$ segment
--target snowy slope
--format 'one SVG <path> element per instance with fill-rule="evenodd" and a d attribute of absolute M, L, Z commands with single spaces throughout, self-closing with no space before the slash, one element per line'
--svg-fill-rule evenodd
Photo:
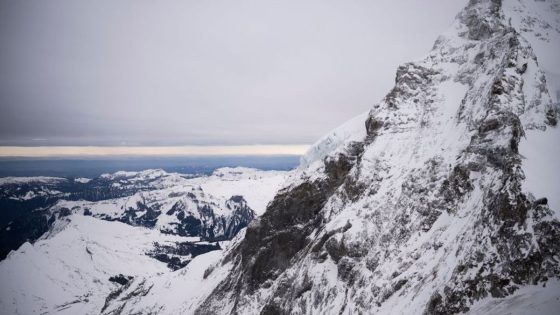
<path fill-rule="evenodd" d="M 529 314 L 554 314 L 560 307 L 560 219 L 557 158 L 559 133 L 556 89 L 559 1 L 507 0 L 470 0 L 448 31 L 441 35 L 425 58 L 398 67 L 394 88 L 369 113 L 359 116 L 319 140 L 306 154 L 299 169 L 287 176 L 284 183 L 274 175 L 258 175 L 246 170 L 223 169 L 204 179 L 189 179 L 156 171 L 144 173 L 122 173 L 105 176 L 122 187 L 134 186 L 136 179 L 151 190 L 106 202 L 57 204 L 52 213 L 59 214 L 66 207 L 77 213 L 88 208 L 94 216 L 122 219 L 132 224 L 149 213 L 141 204 L 161 212 L 151 233 L 173 227 L 176 220 L 174 205 L 181 205 L 181 213 L 187 213 L 194 201 L 213 207 L 218 215 L 227 214 L 227 199 L 236 180 L 249 195 L 262 185 L 266 194 L 276 194 L 270 203 L 266 197 L 251 197 L 260 210 L 267 204 L 266 211 L 220 250 L 195 257 L 185 268 L 172 272 L 136 274 L 135 279 L 109 293 L 105 287 L 98 289 L 107 295 L 86 305 L 107 314 L 452 314 L 456 313 Z M 11 269 L 25 275 L 27 268 L 17 269 L 14 253 L 0 265 L 3 278 Z M 8 304 L 27 290 L 22 288 L 2 294 L 2 303 Z M 54 227 L 44 241 L 65 233 L 65 224 Z M 26 244 L 22 257 L 31 252 Z M 125 214 L 131 207 L 136 216 Z M 194 218 L 203 217 L 191 210 Z M 30 304 L 41 305 L 36 298 Z M 163 235 L 148 235 L 157 239 Z"/>
<path fill-rule="evenodd" d="M 165 264 L 143 254 L 152 248 L 153 242 L 168 243 L 180 240 L 180 237 L 162 234 L 156 230 L 134 227 L 118 222 L 110 222 L 79 215 L 72 215 L 57 223 L 55 232 L 32 244 L 26 243 L 17 251 L 10 254 L 8 258 L 0 263 L 0 313 L 7 314 L 57 313 L 64 314 L 92 314 L 99 313 L 107 295 L 120 285 L 108 281 L 110 277 L 121 274 L 134 277 L 153 275 L 169 271 Z"/>
<path fill-rule="evenodd" d="M 236 168 L 222 168 L 215 171 L 211 176 L 194 178 L 188 182 L 199 184 L 203 190 L 216 197 L 228 198 L 234 195 L 242 195 L 245 199 L 250 207 L 259 215 L 264 212 L 269 201 L 271 201 L 286 179 L 287 173 L 283 171 L 263 171 L 246 168 L 238 167 Z"/>
<path fill-rule="evenodd" d="M 482 314 L 505 315 L 533 315 L 558 314 L 560 307 L 560 298 L 558 292 L 560 292 L 560 282 L 556 279 L 548 281 L 545 285 L 537 286 L 528 286 L 521 288 L 511 295 L 501 299 L 489 298 L 484 299 L 474 304 L 468 313 L 469 315 Z"/>
<path fill-rule="evenodd" d="M 515 29 L 521 33 L 525 39 L 529 41 L 538 58 L 540 68 L 545 72 L 546 76 L 547 87 L 551 97 L 555 103 L 560 103 L 560 58 L 558 58 L 558 54 L 560 47 L 560 3 L 557 1 L 530 1 L 512 0 L 510 1 L 504 1 L 504 12 L 505 16 Z"/>
<path fill-rule="evenodd" d="M 105 180 L 105 185 L 120 184 L 113 189 L 130 191 L 141 190 L 124 197 L 95 201 L 73 200 L 59 200 L 45 211 L 55 221 L 43 236 L 32 244 L 28 242 L 9 254 L 0 264 L 0 314 L 97 314 L 110 311 L 109 304 L 131 293 L 127 291 L 144 285 L 148 279 L 157 284 L 153 290 L 159 292 L 169 286 L 167 282 L 176 279 L 181 280 L 175 283 L 189 301 L 209 293 L 213 287 L 200 291 L 204 271 L 222 257 L 222 249 L 228 247 L 229 241 L 211 242 L 203 241 L 211 237 L 229 239 L 238 232 L 229 227 L 243 228 L 242 220 L 253 218 L 252 210 L 241 196 L 247 194 L 251 203 L 262 209 L 272 198 L 287 173 L 243 168 L 225 168 L 216 170 L 213 175 L 193 178 L 159 170 L 105 174 L 97 179 L 78 181 L 77 186 Z M 145 296 L 176 309 L 190 307 L 172 291 L 165 295 Z M 120 275 L 129 283 L 121 284 L 108 279 Z M 25 183 L 36 182 L 45 183 L 45 178 L 26 178 Z M 224 278 L 217 271 L 212 277 L 218 282 Z M 202 228 L 196 228 L 195 220 L 200 220 Z M 10 179 L 10 183 L 22 182 L 22 179 Z M 206 227 L 211 233 L 204 233 Z M 187 221 L 186 227 L 180 224 Z"/>
<path fill-rule="evenodd" d="M 311 146 L 301 159 L 300 164 L 300 169 L 305 169 L 315 162 L 319 162 L 338 148 L 340 148 L 345 142 L 358 141 L 362 139 L 366 136 L 366 131 L 364 127 L 364 123 L 368 116 L 368 112 L 365 112 L 351 119 L 328 133 Z"/>
<path fill-rule="evenodd" d="M 226 244 L 223 251 L 214 251 L 197 257 L 185 268 L 175 272 L 155 275 L 133 282 L 111 302 L 103 314 L 148 314 L 152 313 L 163 314 L 192 314 L 197 307 L 228 274 L 232 267 L 231 262 L 221 263 L 224 256 L 228 256 L 245 234 L 241 233 L 230 244 Z M 129 292 L 142 292 L 142 295 L 130 296 Z"/>
<path fill-rule="evenodd" d="M 550 95 L 558 108 L 560 104 L 560 59 L 558 55 L 560 51 L 560 1 L 537 1 L 533 2 L 521 1 L 508 1 L 503 3 L 505 16 L 510 20 L 512 24 L 530 43 L 538 58 L 539 66 L 545 73 L 547 86 Z M 560 128 L 549 128 L 545 130 L 527 130 L 524 138 L 520 144 L 520 153 L 524 157 L 523 168 L 526 179 L 524 183 L 524 188 L 532 193 L 536 198 L 547 197 L 552 209 L 560 212 L 560 163 L 557 162 L 560 155 Z"/>

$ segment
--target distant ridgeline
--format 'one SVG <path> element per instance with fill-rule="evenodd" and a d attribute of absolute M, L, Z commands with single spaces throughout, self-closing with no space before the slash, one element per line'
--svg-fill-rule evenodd
<path fill-rule="evenodd" d="M 119 171 L 140 171 L 150 169 L 162 169 L 168 172 L 176 172 L 186 174 L 210 174 L 216 169 L 223 167 L 249 167 L 264 170 L 287 170 L 295 168 L 298 164 L 300 157 L 295 155 L 272 155 L 270 156 L 195 156 L 173 157 L 160 157 L 84 158 L 0 158 L 0 177 L 11 176 L 51 176 L 71 178 L 82 177 L 94 178 L 106 173 L 111 173 Z"/>
<path fill-rule="evenodd" d="M 72 214 L 91 216 L 110 221 L 119 221 L 126 224 L 158 229 L 163 233 L 195 238 L 193 242 L 179 242 L 173 247 L 156 245 L 147 255 L 164 262 L 172 269 L 181 268 L 197 255 L 220 248 L 218 241 L 231 239 L 255 217 L 255 213 L 247 204 L 242 196 L 232 196 L 228 198 L 217 198 L 203 191 L 192 176 L 175 173 L 168 173 L 162 170 L 150 170 L 140 172 L 119 172 L 112 174 L 106 174 L 94 179 L 79 178 L 71 179 L 52 177 L 14 177 L 0 178 L 0 260 L 6 258 L 10 251 L 19 248 L 23 243 L 37 240 L 56 224 Z"/>

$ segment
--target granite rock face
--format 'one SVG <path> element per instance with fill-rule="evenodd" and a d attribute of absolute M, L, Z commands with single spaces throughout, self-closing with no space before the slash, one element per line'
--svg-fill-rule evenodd
<path fill-rule="evenodd" d="M 197 314 L 259 313 L 264 314 L 398 314 L 413 309 L 426 314 L 448 314 L 466 312 L 482 300 L 510 296 L 523 287 L 542 285 L 560 276 L 560 209 L 552 209 L 548 202 L 525 185 L 523 157 L 519 148 L 527 132 L 555 133 L 559 105 L 552 99 L 545 73 L 531 44 L 511 19 L 512 15 L 525 15 L 524 9 L 514 10 L 499 0 L 471 0 L 448 32 L 438 38 L 432 50 L 425 59 L 403 65 L 397 71 L 395 86 L 361 123 L 365 134 L 360 141 L 341 139 L 337 147 L 323 154 L 316 148 L 311 150 L 319 159 L 304 156 L 305 163 L 286 188 L 277 195 L 263 216 L 249 225 L 245 237 L 222 261 L 222 265 L 232 266 L 228 274 L 198 307 Z M 534 4 L 529 1 L 519 1 L 523 5 L 548 5 L 555 9 L 555 3 Z"/>

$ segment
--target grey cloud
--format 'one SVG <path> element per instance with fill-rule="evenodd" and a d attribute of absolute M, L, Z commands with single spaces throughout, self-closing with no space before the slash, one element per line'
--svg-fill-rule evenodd
<path fill-rule="evenodd" d="M 40 145 L 117 145 L 125 143 L 143 145 L 243 144 L 265 144 L 310 143 L 345 120 L 368 109 L 390 89 L 397 64 L 421 57 L 429 50 L 438 34 L 446 29 L 465 2 L 444 0 L 358 1 L 257 1 L 147 1 L 3 0 L 0 7 L 0 145 L 38 145 L 33 139 L 46 139 Z"/>

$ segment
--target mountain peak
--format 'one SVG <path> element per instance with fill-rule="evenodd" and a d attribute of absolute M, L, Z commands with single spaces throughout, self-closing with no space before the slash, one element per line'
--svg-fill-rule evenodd
<path fill-rule="evenodd" d="M 558 110 L 549 93 L 546 76 L 530 43 L 509 20 L 509 8 L 496 0 L 472 0 L 458 16 L 451 28 L 439 38 L 426 58 L 399 66 L 395 86 L 380 103 L 374 106 L 362 123 L 350 122 L 319 141 L 303 160 L 302 166 L 290 185 L 278 194 L 262 216 L 249 226 L 236 254 L 232 254 L 233 268 L 197 312 L 282 314 L 325 313 L 405 313 L 413 308 L 433 315 L 466 312 L 486 298 L 504 298 L 515 294 L 519 288 L 538 284 L 559 276 L 559 266 L 554 257 L 560 253 L 560 226 L 557 209 L 551 209 L 541 195 L 524 187 L 523 157 L 518 149 L 526 132 L 555 132 Z"/>

